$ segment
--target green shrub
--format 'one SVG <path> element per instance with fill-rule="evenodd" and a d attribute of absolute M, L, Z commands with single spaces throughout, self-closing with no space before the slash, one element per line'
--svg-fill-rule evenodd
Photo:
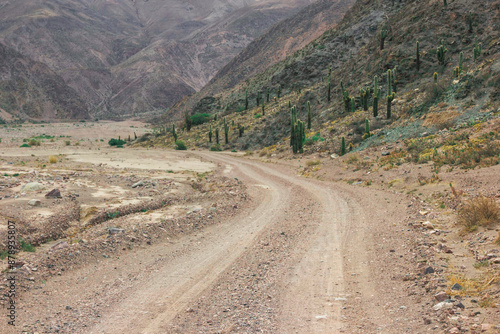
<path fill-rule="evenodd" d="M 175 149 L 178 150 L 187 150 L 187 148 L 185 144 L 182 140 L 179 140 L 175 142 L 176 146 Z"/>
<path fill-rule="evenodd" d="M 191 124 L 194 125 L 200 125 L 205 123 L 211 120 L 211 115 L 206 113 L 197 113 L 191 116 Z"/>
<path fill-rule="evenodd" d="M 30 139 L 32 140 L 29 140 L 28 144 L 30 145 L 28 146 L 40 146 L 41 143 L 39 143 L 41 142 L 34 139 Z"/>
<path fill-rule="evenodd" d="M 210 147 L 210 151 L 222 151 L 222 150 L 219 144 L 216 144 Z"/>
<path fill-rule="evenodd" d="M 107 142 L 111 146 L 115 146 L 124 145 L 126 142 L 120 139 L 117 139 L 113 138 Z"/>
<path fill-rule="evenodd" d="M 27 243 L 22 239 L 20 239 L 20 245 L 22 250 L 28 252 L 35 252 L 35 250 L 36 250 L 34 246 L 28 243 Z"/>
<path fill-rule="evenodd" d="M 26 143 L 25 143 L 20 146 L 21 147 L 30 147 L 30 145 Z"/>

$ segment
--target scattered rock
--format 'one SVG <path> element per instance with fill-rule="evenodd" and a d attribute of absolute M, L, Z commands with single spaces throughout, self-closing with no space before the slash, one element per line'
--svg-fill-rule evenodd
<path fill-rule="evenodd" d="M 38 191 L 47 189 L 46 188 L 46 187 L 40 183 L 36 182 L 30 182 L 32 183 L 28 183 L 22 186 L 21 191 L 26 192 Z"/>
<path fill-rule="evenodd" d="M 450 288 L 453 290 L 461 290 L 463 288 L 460 284 L 456 283 Z"/>
<path fill-rule="evenodd" d="M 330 157 L 331 159 L 335 159 L 339 158 L 339 155 L 334 153 L 334 155 L 333 153 Z"/>
<path fill-rule="evenodd" d="M 426 228 L 431 230 L 434 229 L 434 225 L 429 221 L 426 221 L 422 223 L 422 226 Z"/>
<path fill-rule="evenodd" d="M 123 229 L 112 227 L 108 229 L 108 233 L 111 235 L 121 234 L 125 232 L 125 230 Z"/>
<path fill-rule="evenodd" d="M 434 297 L 437 301 L 441 302 L 444 301 L 450 297 L 445 293 L 447 292 L 441 291 L 434 295 Z"/>
<path fill-rule="evenodd" d="M 384 151 L 383 153 L 382 151 L 382 156 L 386 156 L 390 155 L 390 152 L 386 151 Z"/>
<path fill-rule="evenodd" d="M 436 311 L 443 309 L 449 309 L 453 307 L 453 303 L 444 301 L 433 306 L 433 309 Z"/>
<path fill-rule="evenodd" d="M 430 274 L 435 273 L 435 269 L 434 271 L 433 267 L 430 267 L 430 266 L 426 268 L 425 267 L 424 274 Z"/>
<path fill-rule="evenodd" d="M 59 189 L 54 189 L 52 190 L 45 195 L 46 198 L 62 198 L 61 194 Z"/>
<path fill-rule="evenodd" d="M 57 250 L 64 249 L 69 247 L 69 244 L 65 241 L 61 241 L 51 247 L 51 250 Z"/>
<path fill-rule="evenodd" d="M 132 185 L 132 188 L 136 188 L 137 187 L 145 185 L 143 184 L 145 183 L 141 180 L 142 181 L 137 182 Z"/>
<path fill-rule="evenodd" d="M 31 200 L 27 203 L 31 206 L 39 206 L 41 205 L 41 201 L 36 199 L 33 199 Z"/>

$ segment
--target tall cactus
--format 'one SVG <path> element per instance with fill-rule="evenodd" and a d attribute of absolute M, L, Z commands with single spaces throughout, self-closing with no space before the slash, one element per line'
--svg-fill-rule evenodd
<path fill-rule="evenodd" d="M 376 117 L 378 116 L 378 103 L 380 99 L 381 92 L 379 87 L 378 86 L 378 76 L 375 76 L 374 79 L 374 83 L 373 102 L 373 116 Z"/>
<path fill-rule="evenodd" d="M 469 33 L 472 33 L 473 31 L 473 22 L 472 15 L 471 11 L 469 11 L 468 16 L 468 24 L 469 30 L 468 28 Z"/>
<path fill-rule="evenodd" d="M 355 108 L 355 99 L 353 96 L 351 99 L 351 112 L 354 113 L 356 109 Z"/>
<path fill-rule="evenodd" d="M 229 142 L 228 138 L 229 132 L 229 126 L 226 122 L 226 118 L 224 118 L 223 122 L 225 138 L 225 144 L 228 144 Z"/>
<path fill-rule="evenodd" d="M 263 102 L 262 106 L 261 110 L 262 108 L 262 114 L 264 117 L 265 113 L 265 103 Z"/>
<path fill-rule="evenodd" d="M 297 120 L 295 105 L 290 110 L 290 117 L 291 117 L 290 121 L 291 125 L 290 130 L 290 146 L 293 146 L 295 138 L 295 124 Z"/>
<path fill-rule="evenodd" d="M 268 88 L 266 88 L 266 102 L 269 103 L 270 99 L 270 89 Z"/>
<path fill-rule="evenodd" d="M 309 101 L 307 103 L 308 110 L 307 123 L 307 127 L 310 131 L 311 127 L 312 116 L 311 113 L 311 105 Z"/>
<path fill-rule="evenodd" d="M 482 51 L 482 43 L 478 43 L 477 38 L 475 40 L 475 45 L 473 50 L 474 56 L 474 62 L 478 62 L 477 61 L 481 55 Z"/>
<path fill-rule="evenodd" d="M 341 82 L 342 96 L 345 108 L 345 111 L 348 113 L 350 111 L 351 107 L 351 98 L 348 91 L 344 89 L 344 86 L 342 80 Z"/>
<path fill-rule="evenodd" d="M 278 85 L 277 94 L 277 95 L 278 100 L 281 96 L 281 84 Z"/>
<path fill-rule="evenodd" d="M 216 142 L 216 144 L 219 144 L 220 140 L 219 139 L 219 130 L 218 126 L 215 130 Z"/>
<path fill-rule="evenodd" d="M 445 48 L 444 41 L 443 39 L 441 42 L 441 44 L 437 49 L 437 56 L 439 64 L 443 66 L 446 64 L 446 52 L 449 51 Z"/>
<path fill-rule="evenodd" d="M 416 44 L 416 62 L 417 72 L 420 71 L 420 52 L 419 41 L 417 41 Z"/>
<path fill-rule="evenodd" d="M 208 136 L 209 136 L 209 143 L 212 143 L 212 138 L 213 134 L 212 130 L 212 126 L 210 124 Z"/>
<path fill-rule="evenodd" d="M 365 119 L 365 132 L 364 137 L 365 139 L 371 136 L 370 130 L 370 126 L 369 121 L 368 119 Z"/>
<path fill-rule="evenodd" d="M 391 74 L 392 82 L 392 90 L 395 92 L 393 93 L 397 93 L 397 70 L 398 66 L 395 66 L 392 71 L 392 76 Z"/>
<path fill-rule="evenodd" d="M 387 119 L 390 119 L 392 115 L 392 101 L 393 101 L 395 97 L 395 93 L 393 92 L 392 91 L 392 71 L 390 70 L 388 70 L 387 75 L 388 88 L 387 99 Z"/>
<path fill-rule="evenodd" d="M 364 111 L 367 111 L 369 106 L 369 98 L 371 91 L 370 92 L 370 87 L 366 87 L 365 89 L 361 89 L 360 92 L 360 98 L 362 106 Z"/>
<path fill-rule="evenodd" d="M 178 137 L 176 132 L 175 129 L 175 124 L 172 124 L 172 134 L 174 138 L 174 142 L 175 140 L 176 142 Z"/>
<path fill-rule="evenodd" d="M 380 50 L 383 50 L 384 48 L 385 40 L 387 36 L 388 32 L 386 28 L 383 28 L 381 32 L 380 41 Z"/>
<path fill-rule="evenodd" d="M 330 102 L 331 100 L 331 79 L 332 78 L 328 77 L 327 95 L 327 101 Z"/>
<path fill-rule="evenodd" d="M 239 123 L 238 125 L 239 135 L 240 139 L 242 137 L 244 133 L 245 127 L 240 125 Z"/>
<path fill-rule="evenodd" d="M 459 70 L 461 74 L 463 70 L 463 52 L 460 52 L 459 61 Z"/>
<path fill-rule="evenodd" d="M 248 110 L 249 103 L 248 98 L 248 92 L 246 89 L 245 94 L 245 110 Z"/>
<path fill-rule="evenodd" d="M 345 141 L 345 137 L 342 137 L 341 142 L 341 154 L 342 156 L 346 154 L 346 148 Z"/>
<path fill-rule="evenodd" d="M 260 104 L 260 93 L 261 95 L 260 91 L 258 91 L 256 97 L 256 106 L 259 106 Z"/>
<path fill-rule="evenodd" d="M 185 125 L 188 132 L 191 130 L 192 124 L 191 118 L 189 114 L 186 111 L 185 116 Z"/>

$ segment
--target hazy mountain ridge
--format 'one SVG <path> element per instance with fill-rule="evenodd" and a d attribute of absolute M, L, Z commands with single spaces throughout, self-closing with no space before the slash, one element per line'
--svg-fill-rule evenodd
<path fill-rule="evenodd" d="M 77 91 L 91 113 L 100 116 L 122 115 L 167 108 L 179 98 L 200 88 L 224 65 L 245 46 L 276 22 L 296 12 L 302 5 L 310 4 L 310 0 L 286 1 L 282 0 L 256 1 L 239 0 L 225 1 L 192 1 L 188 3 L 171 0 L 167 1 L 155 0 L 146 1 L 62 0 L 48 1 L 23 0 L 4 4 L 0 11 L 0 41 L 36 61 L 43 62 L 64 78 L 68 85 Z"/>

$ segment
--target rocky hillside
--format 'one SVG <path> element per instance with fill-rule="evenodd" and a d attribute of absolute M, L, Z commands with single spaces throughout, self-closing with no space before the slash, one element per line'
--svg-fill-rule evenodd
<path fill-rule="evenodd" d="M 219 116 L 217 120 L 194 128 L 197 136 L 186 135 L 197 146 L 211 146 L 207 143 L 209 127 L 223 129 L 223 115 L 232 123 L 245 125 L 245 134 L 239 139 L 237 126 L 232 126 L 229 147 L 244 149 L 255 149 L 283 143 L 290 134 L 290 105 L 296 105 L 298 119 L 307 120 L 307 102 L 311 104 L 312 131 L 325 140 L 317 142 L 311 149 L 339 152 L 342 138 L 356 150 L 382 143 L 418 136 L 422 133 L 433 134 L 445 128 L 461 127 L 471 120 L 493 117 L 499 105 L 500 84 L 499 49 L 499 1 L 484 2 L 476 0 L 448 2 L 426 0 L 424 5 L 419 1 L 396 2 L 380 0 L 357 1 L 337 27 L 328 31 L 301 50 L 234 87 L 199 101 L 190 113 L 210 113 Z M 378 115 L 373 114 L 375 79 L 377 77 L 379 90 Z M 371 125 L 371 132 L 378 135 L 366 138 L 364 128 L 366 119 Z M 387 96 L 391 96 L 391 115 L 387 117 Z M 388 92 L 388 70 L 391 70 L 391 93 L 395 92 L 394 96 Z M 442 42 L 444 51 L 441 61 L 437 53 Z M 248 93 L 248 108 L 244 100 Z M 265 101 L 265 116 L 261 110 Z M 419 47 L 417 67 L 417 40 Z M 270 100 L 266 95 L 268 89 Z"/>
<path fill-rule="evenodd" d="M 330 29 L 338 23 L 355 0 L 320 0 L 306 7 L 291 17 L 282 21 L 274 26 L 264 34 L 251 43 L 216 74 L 212 80 L 198 92 L 180 102 L 167 113 L 167 117 L 175 116 L 184 110 L 193 108 L 200 99 L 209 97 L 228 89 L 248 79 L 289 56 L 323 34 L 326 30 Z"/>
<path fill-rule="evenodd" d="M 0 116 L 3 120 L 20 119 L 47 120 L 70 119 L 85 119 L 89 117 L 85 103 L 74 90 L 65 84 L 64 80 L 46 65 L 24 56 L 10 48 L 0 44 Z"/>
<path fill-rule="evenodd" d="M 44 63 L 64 79 L 86 103 L 88 110 L 94 115 L 107 117 L 145 112 L 166 108 L 186 94 L 192 93 L 204 86 L 216 72 L 241 51 L 244 47 L 277 22 L 294 14 L 303 6 L 310 4 L 311 0 L 286 1 L 282 0 L 251 1 L 245 0 L 220 1 L 212 0 L 182 2 L 170 0 L 128 1 L 124 0 L 112 1 L 67 0 L 45 1 L 21 0 L 16 2 L 7 2 L 0 5 L 0 42 L 34 60 Z"/>

